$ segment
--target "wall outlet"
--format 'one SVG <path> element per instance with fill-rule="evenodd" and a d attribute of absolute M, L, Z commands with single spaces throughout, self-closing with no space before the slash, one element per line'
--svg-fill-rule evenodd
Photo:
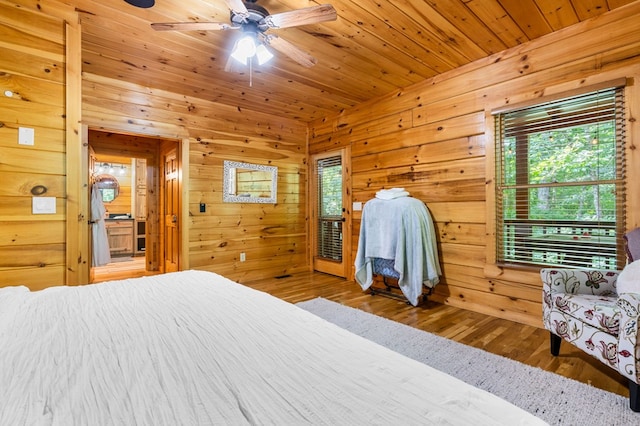
<path fill-rule="evenodd" d="M 241 252 L 240 255 L 240 260 L 241 262 L 245 262 L 246 260 L 246 256 L 245 252 Z"/>

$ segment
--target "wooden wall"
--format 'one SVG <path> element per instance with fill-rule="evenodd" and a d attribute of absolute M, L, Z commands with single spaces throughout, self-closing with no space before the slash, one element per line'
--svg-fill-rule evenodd
<path fill-rule="evenodd" d="M 0 151 L 0 261 L 0 286 L 28 284 L 36 288 L 42 285 L 65 283 L 66 265 L 66 189 L 67 179 L 65 166 L 66 152 L 65 90 L 66 72 L 65 14 L 72 17 L 71 11 L 60 5 L 55 14 L 50 15 L 25 8 L 19 8 L 8 2 L 0 2 L 0 24 L 5 23 L 0 46 Z M 40 185 L 47 189 L 41 196 L 56 197 L 56 214 L 32 214 L 32 188 Z M 32 146 L 18 144 L 18 127 L 26 127 L 34 130 L 35 140 Z"/>
<path fill-rule="evenodd" d="M 184 261 L 181 267 L 214 271 L 239 281 L 286 274 L 308 269 L 306 210 L 306 149 L 307 127 L 305 123 L 221 105 L 216 103 L 88 74 L 82 74 L 82 123 L 92 129 L 124 134 L 180 140 L 185 146 L 183 194 L 188 216 L 183 249 Z M 65 121 L 65 78 L 69 78 L 69 70 L 65 70 L 65 59 L 80 58 L 80 45 L 71 40 L 65 44 L 65 23 L 77 21 L 77 14 L 53 0 L 45 5 L 27 2 L 21 8 L 10 2 L 0 1 L 0 24 L 7 23 L 0 50 L 0 81 L 4 90 L 11 89 L 16 95 L 0 97 L 0 178 L 5 183 L 0 189 L 0 285 L 24 284 L 32 288 L 82 281 L 78 268 L 88 269 L 86 252 L 80 247 L 87 234 L 88 203 L 81 205 L 87 197 L 87 177 L 66 176 L 66 163 L 71 160 L 70 170 L 80 170 L 79 145 L 74 143 L 72 156 L 65 147 L 70 133 L 81 133 Z M 222 169 L 223 159 L 278 166 L 278 204 L 231 204 L 222 202 Z M 48 188 L 47 195 L 57 197 L 57 214 L 32 216 L 30 188 L 41 184 Z M 36 145 L 32 147 L 17 146 L 18 126 L 35 127 Z M 68 217 L 64 211 L 71 203 L 75 211 Z M 68 196 L 69 185 L 75 185 L 79 188 Z M 240 252 L 246 252 L 246 262 L 239 262 Z M 199 204 L 206 204 L 206 212 L 200 213 Z M 64 253 L 71 248 L 72 256 Z"/>
<path fill-rule="evenodd" d="M 404 187 L 414 196 L 426 202 L 436 224 L 441 262 L 444 276 L 432 299 L 441 302 L 541 327 L 541 284 L 538 269 L 502 269 L 495 265 L 493 197 L 493 120 L 490 113 L 493 109 L 543 96 L 566 92 L 621 77 L 627 77 L 627 162 L 628 202 L 627 226 L 629 230 L 640 225 L 640 160 L 635 148 L 640 136 L 636 119 L 640 114 L 640 88 L 640 5 L 637 1 L 632 7 L 621 8 L 595 19 L 500 53 L 341 113 L 310 124 L 310 153 L 314 154 L 346 146 L 351 146 L 353 201 L 367 202 L 381 188 Z M 358 241 L 360 212 L 354 212 L 352 248 L 355 254 Z"/>
<path fill-rule="evenodd" d="M 258 278 L 278 276 L 308 269 L 306 219 L 306 133 L 306 124 L 273 116 L 223 106 L 212 102 L 87 74 L 83 74 L 83 122 L 91 128 L 156 137 L 173 138 L 185 141 L 187 158 L 183 158 L 187 179 L 184 183 L 188 217 L 186 233 L 187 247 L 182 247 L 187 257 L 181 269 L 189 268 L 213 271 L 240 282 Z M 223 160 L 239 161 L 278 167 L 277 204 L 222 203 Z M 246 253 L 246 262 L 240 262 L 240 252 Z M 205 203 L 205 212 L 200 212 L 200 203 Z"/>

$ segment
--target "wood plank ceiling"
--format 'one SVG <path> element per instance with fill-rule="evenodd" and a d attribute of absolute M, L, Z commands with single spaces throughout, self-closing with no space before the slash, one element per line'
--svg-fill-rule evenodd
<path fill-rule="evenodd" d="M 248 67 L 236 66 L 228 73 L 225 68 L 230 51 L 241 32 L 237 30 L 160 32 L 151 29 L 151 22 L 230 21 L 229 9 L 225 0 L 157 0 L 152 8 L 136 8 L 122 0 L 62 0 L 80 11 L 83 36 L 83 71 L 138 84 L 231 105 L 240 109 L 266 112 L 307 122 L 319 118 L 333 115 L 343 109 L 395 91 L 466 64 L 633 2 L 626 0 L 326 0 L 337 10 L 337 21 L 291 28 L 269 29 L 267 33 L 274 33 L 314 56 L 318 64 L 308 69 L 276 51 L 274 59 L 266 65 L 254 67 L 250 74 Z M 257 0 L 272 14 L 320 4 L 305 0 Z"/>

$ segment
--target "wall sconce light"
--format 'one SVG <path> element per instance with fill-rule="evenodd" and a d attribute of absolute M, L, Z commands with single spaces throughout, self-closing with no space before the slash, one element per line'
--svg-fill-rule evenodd
<path fill-rule="evenodd" d="M 122 176 L 126 174 L 127 166 L 123 164 L 109 163 L 104 162 L 96 164 L 95 169 L 95 173 L 100 174 L 106 173 L 110 174 L 114 174 L 117 170 L 118 174 Z"/>

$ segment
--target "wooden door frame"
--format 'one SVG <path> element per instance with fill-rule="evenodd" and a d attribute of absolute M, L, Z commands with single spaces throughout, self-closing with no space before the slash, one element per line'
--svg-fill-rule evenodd
<path fill-rule="evenodd" d="M 67 278 L 67 285 L 87 284 L 91 282 L 90 272 L 91 268 L 91 252 L 88 222 L 90 216 L 89 193 L 89 143 L 88 139 L 89 125 L 83 124 L 78 138 L 83 140 L 81 144 L 82 150 L 80 168 L 73 164 L 67 163 L 67 169 L 80 174 L 82 184 L 72 191 L 81 199 L 81 210 L 78 216 L 79 229 L 85 228 L 86 232 L 77 232 L 77 239 L 82 255 L 82 259 L 74 276 Z M 180 191 L 180 225 L 181 229 L 179 250 L 180 270 L 189 269 L 188 221 L 188 195 L 187 186 L 183 182 L 188 182 L 189 176 L 188 170 L 189 164 L 189 139 L 139 134 L 134 134 L 121 130 L 106 130 L 101 127 L 95 130 L 110 133 L 131 135 L 151 139 L 168 139 L 176 141 L 180 157 L 180 174 L 181 178 Z M 71 218 L 67 217 L 68 224 L 72 223 Z M 159 165 L 155 163 L 157 173 Z M 156 155 L 155 162 L 159 161 Z M 160 269 L 161 273 L 165 271 Z"/>
<path fill-rule="evenodd" d="M 65 49 L 65 146 L 66 172 L 65 187 L 66 191 L 65 210 L 65 285 L 72 285 L 83 284 L 89 282 L 89 272 L 91 260 L 89 249 L 89 228 L 85 225 L 89 218 L 88 173 L 88 147 L 83 144 L 86 140 L 85 136 L 87 131 L 86 126 L 81 125 L 82 109 L 82 92 L 81 29 L 78 19 L 65 20 L 65 34 L 66 38 Z"/>
<path fill-rule="evenodd" d="M 351 152 L 350 147 L 344 147 L 338 150 L 320 153 L 310 155 L 309 168 L 310 166 L 309 181 L 309 210 L 310 214 L 309 241 L 309 252 L 310 266 L 311 270 L 316 270 L 345 278 L 353 277 L 352 234 L 351 160 Z M 342 247 L 342 262 L 339 264 L 326 260 L 316 258 L 317 242 L 317 220 L 318 216 L 317 209 L 318 205 L 317 192 L 317 178 L 316 161 L 338 155 L 342 155 L 342 169 L 343 182 L 342 191 L 343 212 Z"/>

